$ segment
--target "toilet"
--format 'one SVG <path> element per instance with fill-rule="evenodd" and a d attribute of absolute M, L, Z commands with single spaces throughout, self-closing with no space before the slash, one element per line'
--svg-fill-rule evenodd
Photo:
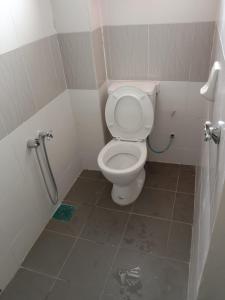
<path fill-rule="evenodd" d="M 114 202 L 122 206 L 128 205 L 135 201 L 141 192 L 145 181 L 145 171 L 144 167 L 147 157 L 147 147 L 146 140 L 152 130 L 154 122 L 155 104 L 159 83 L 152 81 L 115 81 L 110 84 L 108 90 L 108 97 L 105 109 L 105 117 L 107 126 L 113 138 L 100 152 L 98 156 L 98 165 L 103 174 L 113 185 L 111 196 Z"/>

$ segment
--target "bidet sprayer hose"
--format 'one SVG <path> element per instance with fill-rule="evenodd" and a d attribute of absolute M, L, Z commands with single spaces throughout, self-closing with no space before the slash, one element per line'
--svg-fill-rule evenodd
<path fill-rule="evenodd" d="M 56 195 L 52 196 L 49 188 L 47 182 L 40 160 L 39 154 L 37 148 L 36 151 L 37 155 L 41 170 L 44 180 L 48 194 L 52 203 L 52 204 L 56 205 L 58 202 L 58 190 L 56 182 L 52 171 L 48 155 L 46 147 L 46 138 L 50 138 L 49 137 L 48 135 L 44 135 L 40 134 L 39 137 L 42 143 L 40 144 L 42 144 L 45 156 L 45 158 L 50 176 L 51 178 L 52 183 L 54 188 L 55 194 Z M 51 137 L 53 137 L 52 135 Z"/>
<path fill-rule="evenodd" d="M 161 150 L 155 149 L 151 146 L 150 140 L 150 136 L 148 136 L 147 141 L 147 143 L 149 147 L 152 152 L 157 154 L 161 154 L 167 151 L 171 146 L 175 137 L 175 135 L 173 134 L 171 134 L 169 140 L 168 144 L 165 148 Z"/>

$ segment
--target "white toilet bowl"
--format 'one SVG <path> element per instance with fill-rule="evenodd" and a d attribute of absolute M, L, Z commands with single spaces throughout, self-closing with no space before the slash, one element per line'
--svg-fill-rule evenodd
<path fill-rule="evenodd" d="M 147 157 L 147 152 L 146 139 L 152 129 L 154 120 L 155 100 L 156 92 L 158 83 L 146 81 L 148 82 L 116 82 L 109 87 L 109 97 L 107 101 L 105 112 L 106 122 L 109 130 L 114 138 L 100 151 L 98 158 L 98 164 L 103 174 L 109 181 L 113 183 L 112 194 L 113 201 L 122 206 L 130 204 L 135 201 L 141 192 L 145 181 L 145 172 L 144 167 Z"/>
<path fill-rule="evenodd" d="M 147 155 L 147 151 L 146 142 L 138 142 L 126 141 L 112 140 L 102 149 L 98 157 L 98 164 L 103 174 L 109 181 L 113 183 L 112 197 L 115 202 L 120 205 L 127 205 L 131 203 L 136 200 L 142 189 L 145 180 L 145 176 L 144 165 L 146 161 Z"/>

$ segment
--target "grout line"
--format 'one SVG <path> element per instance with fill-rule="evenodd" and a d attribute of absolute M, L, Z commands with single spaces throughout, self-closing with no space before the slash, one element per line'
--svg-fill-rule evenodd
<path fill-rule="evenodd" d="M 195 193 L 191 193 L 179 191 L 178 190 L 176 186 L 175 190 L 170 189 L 166 189 L 154 187 L 148 185 L 144 185 L 144 187 L 142 188 L 147 189 L 151 189 L 161 191 L 170 192 L 182 194 L 189 195 L 193 195 L 193 197 Z"/>
<path fill-rule="evenodd" d="M 132 212 L 132 206 L 131 209 L 129 211 L 119 210 L 121 209 L 111 208 L 105 207 L 101 205 L 96 204 L 95 206 L 98 208 L 100 208 L 106 210 L 115 212 L 128 214 Z M 112 199 L 111 201 L 113 201 Z"/>
<path fill-rule="evenodd" d="M 117 248 L 118 244 L 113 244 L 101 242 L 93 240 L 91 240 L 87 238 L 83 237 L 79 237 L 79 240 L 81 240 L 89 242 L 94 244 L 103 246 L 106 245 L 110 246 L 114 248 Z"/>
<path fill-rule="evenodd" d="M 55 230 L 49 229 L 44 229 L 44 231 L 52 232 L 53 233 L 66 237 L 75 239 L 79 238 L 76 236 L 72 236 L 74 235 L 70 234 L 72 235 L 61 232 L 59 232 Z"/>
<path fill-rule="evenodd" d="M 98 205 L 96 207 L 109 211 L 111 211 L 121 213 L 128 215 L 142 216 L 143 217 L 155 219 L 157 220 L 171 222 L 171 221 L 187 225 L 192 225 L 192 223 L 185 222 L 183 221 L 170 219 L 162 217 L 158 217 L 153 215 L 149 215 L 142 213 L 138 213 L 134 211 L 134 205 L 132 205 L 132 207 L 130 211 L 123 211 L 115 209 L 103 207 Z M 174 202 L 176 201 L 173 201 L 173 205 L 174 207 Z M 173 215 L 173 212 L 172 213 Z"/>
<path fill-rule="evenodd" d="M 107 284 L 114 265 L 118 254 L 121 247 L 122 242 L 125 234 L 126 233 L 129 222 L 132 215 L 133 214 L 129 213 L 128 216 L 126 223 L 125 223 L 123 231 L 119 242 L 117 246 L 112 260 L 111 265 L 107 274 L 106 277 L 102 290 L 100 293 L 99 298 L 98 300 L 101 300 L 105 291 L 106 286 Z"/>
<path fill-rule="evenodd" d="M 155 258 L 166 260 L 168 260 L 181 263 L 188 264 L 189 264 L 189 261 L 187 261 L 179 259 L 172 257 L 161 255 L 155 254 L 157 253 L 148 252 L 144 250 L 141 250 L 128 247 L 124 246 L 125 247 L 120 247 L 120 249 L 129 250 L 134 252 L 141 253 L 147 256 L 151 256 Z"/>
<path fill-rule="evenodd" d="M 83 225 L 80 232 L 72 245 L 70 250 L 67 255 L 60 269 L 59 270 L 59 271 L 56 276 L 56 280 L 54 282 L 51 286 L 49 290 L 48 289 L 48 294 L 50 294 L 53 289 L 54 288 L 57 281 L 57 280 L 61 280 L 65 281 L 63 279 L 59 277 L 61 274 L 64 267 L 72 253 L 76 245 L 83 230 L 86 224 L 83 224 Z"/>
<path fill-rule="evenodd" d="M 180 168 L 179 166 L 177 180 L 176 184 L 176 188 L 174 200 L 173 204 L 172 213 L 171 221 L 169 227 L 168 236 L 166 246 L 166 255 L 168 252 L 168 248 L 171 235 L 172 231 L 173 219 L 175 207 L 176 200 L 178 187 L 180 175 Z"/>
<path fill-rule="evenodd" d="M 131 212 L 132 215 L 140 216 L 153 219 L 167 222 L 174 222 L 187 225 L 191 225 L 192 227 L 192 223 L 185 222 L 177 220 L 175 220 L 171 218 L 171 219 L 160 217 L 148 215 L 143 214 L 134 212 Z M 174 202 L 173 207 L 175 203 L 175 199 Z"/>
<path fill-rule="evenodd" d="M 51 279 L 58 280 L 58 279 L 62 281 L 66 281 L 64 280 L 59 278 L 53 275 L 52 275 L 42 272 L 35 270 L 34 269 L 23 266 L 21 266 L 20 269 L 23 269 L 30 272 L 40 275 L 47 277 Z"/>

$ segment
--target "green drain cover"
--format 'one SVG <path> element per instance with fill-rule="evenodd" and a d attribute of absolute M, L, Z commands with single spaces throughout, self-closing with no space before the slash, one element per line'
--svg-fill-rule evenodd
<path fill-rule="evenodd" d="M 66 204 L 61 204 L 59 208 L 57 210 L 53 216 L 53 219 L 62 221 L 69 222 L 72 218 L 75 212 L 76 208 L 74 206 Z"/>

